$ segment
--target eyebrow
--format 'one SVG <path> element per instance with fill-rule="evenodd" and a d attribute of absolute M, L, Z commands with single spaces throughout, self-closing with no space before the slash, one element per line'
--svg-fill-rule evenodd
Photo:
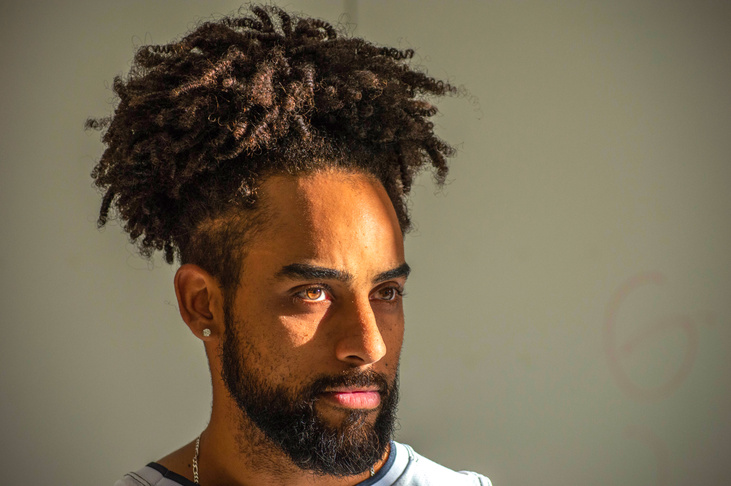
<path fill-rule="evenodd" d="M 398 267 L 381 273 L 376 276 L 373 280 L 374 283 L 377 283 L 396 278 L 407 278 L 409 275 L 411 270 L 409 265 L 406 263 L 404 263 Z"/>
<path fill-rule="evenodd" d="M 275 276 L 292 279 L 313 280 L 336 280 L 346 283 L 353 281 L 353 276 L 349 273 L 344 271 L 313 265 L 301 263 L 295 263 L 284 266 Z M 374 284 L 391 279 L 402 277 L 408 277 L 410 270 L 408 263 L 404 263 L 398 267 L 378 274 L 373 280 Z"/>
<path fill-rule="evenodd" d="M 352 275 L 346 272 L 334 269 L 301 263 L 295 263 L 284 266 L 277 274 L 277 277 L 283 277 L 292 279 L 315 280 L 336 280 L 344 282 L 349 282 L 353 280 Z"/>

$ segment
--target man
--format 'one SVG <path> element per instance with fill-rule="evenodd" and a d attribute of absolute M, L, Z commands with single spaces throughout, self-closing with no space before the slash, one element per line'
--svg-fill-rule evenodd
<path fill-rule="evenodd" d="M 405 61 L 414 53 L 381 48 L 359 39 L 342 38 L 323 20 L 294 18 L 276 7 L 252 7 L 250 15 L 204 23 L 177 43 L 140 48 L 129 76 L 113 83 L 120 101 L 112 118 L 88 121 L 89 126 L 103 129 L 107 148 L 92 175 L 104 194 L 99 222 L 102 226 L 113 207 L 144 256 L 162 249 L 169 263 L 179 259 L 175 288 L 181 316 L 195 336 L 203 341 L 211 371 L 213 399 L 210 423 L 200 436 L 182 448 L 118 481 L 117 485 L 399 485 L 488 485 L 489 479 L 474 473 L 455 473 L 420 456 L 409 447 L 392 441 L 398 390 L 398 365 L 404 326 L 402 296 L 409 269 L 404 256 L 403 233 L 410 226 L 405 202 L 414 176 L 426 164 L 433 165 L 438 181 L 444 181 L 451 148 L 434 136 L 429 119 L 437 110 L 421 97 L 442 95 L 454 88 L 409 68 Z"/>

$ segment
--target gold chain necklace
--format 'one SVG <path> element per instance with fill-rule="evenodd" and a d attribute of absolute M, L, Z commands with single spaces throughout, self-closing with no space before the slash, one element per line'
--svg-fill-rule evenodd
<path fill-rule="evenodd" d="M 199 454 L 200 438 L 200 434 L 196 440 L 195 449 L 195 453 L 193 459 L 192 465 L 193 469 L 193 480 L 195 484 L 199 484 L 199 471 L 198 462 Z"/>

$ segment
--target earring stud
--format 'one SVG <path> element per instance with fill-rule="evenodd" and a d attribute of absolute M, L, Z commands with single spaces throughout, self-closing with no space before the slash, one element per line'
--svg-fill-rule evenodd
<path fill-rule="evenodd" d="M 205 328 L 202 333 L 204 337 L 209 337 L 211 334 L 211 330 L 207 328 Z"/>

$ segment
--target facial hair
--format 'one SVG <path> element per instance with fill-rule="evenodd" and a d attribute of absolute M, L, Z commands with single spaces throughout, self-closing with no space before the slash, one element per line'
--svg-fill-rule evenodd
<path fill-rule="evenodd" d="M 255 370 L 250 361 L 249 353 L 242 352 L 243 347 L 237 329 L 239 323 L 245 329 L 245 323 L 235 322 L 230 306 L 225 306 L 226 330 L 221 350 L 222 364 L 222 378 L 229 392 L 241 411 L 264 435 L 272 443 L 285 453 L 298 468 L 319 474 L 343 477 L 364 473 L 383 457 L 392 437 L 395 424 L 398 398 L 398 373 L 390 383 L 385 375 L 370 370 L 364 371 L 352 369 L 340 374 L 319 376 L 297 390 L 267 383 L 265 376 Z M 325 422 L 318 414 L 315 404 L 325 390 L 343 386 L 366 387 L 377 387 L 381 395 L 381 405 L 373 425 L 367 422 L 369 411 L 355 410 L 349 411 L 340 425 L 333 426 Z"/>

